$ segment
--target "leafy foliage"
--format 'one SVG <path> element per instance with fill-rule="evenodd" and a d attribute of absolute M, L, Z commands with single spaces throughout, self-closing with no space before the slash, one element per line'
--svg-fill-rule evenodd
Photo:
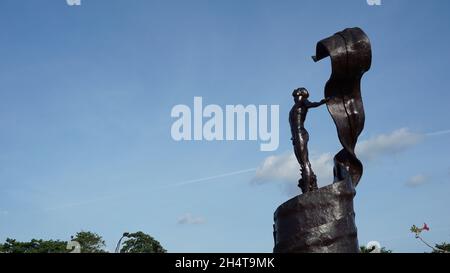
<path fill-rule="evenodd" d="M 441 252 L 449 253 L 450 251 L 450 244 L 448 243 L 442 242 L 444 243 L 438 244 L 436 244 L 435 248 L 437 249 L 432 251 L 434 252 L 432 253 L 443 253 Z M 439 251 L 440 250 L 442 251 Z"/>
<path fill-rule="evenodd" d="M 77 233 L 76 234 L 76 235 L 71 237 L 73 241 L 75 241 L 79 243 L 81 247 L 81 253 L 105 253 L 107 252 L 103 249 L 106 247 L 105 242 L 100 235 L 97 234 L 92 232 L 82 231 Z"/>
<path fill-rule="evenodd" d="M 124 243 L 120 251 L 122 253 L 166 253 L 167 251 L 162 247 L 160 243 L 151 236 L 140 231 L 133 233 L 127 234 L 127 239 Z"/>
<path fill-rule="evenodd" d="M 14 239 L 8 238 L 4 244 L 0 244 L 0 252 L 5 253 L 64 253 L 69 251 L 65 249 L 68 242 L 56 240 L 41 240 L 33 239 L 29 242 L 19 242 Z"/>
<path fill-rule="evenodd" d="M 68 241 L 32 239 L 30 242 L 19 242 L 14 239 L 8 238 L 4 243 L 0 243 L 0 253 L 67 253 L 72 251 L 71 249 L 67 249 Z M 124 233 L 124 237 L 127 238 L 120 252 L 123 253 L 165 253 L 167 252 L 155 238 L 140 231 L 135 233 Z M 105 242 L 101 236 L 95 233 L 87 231 L 81 231 L 72 236 L 71 237 L 71 241 L 75 241 L 79 243 L 81 253 L 106 253 L 105 246 L 106 248 Z"/>

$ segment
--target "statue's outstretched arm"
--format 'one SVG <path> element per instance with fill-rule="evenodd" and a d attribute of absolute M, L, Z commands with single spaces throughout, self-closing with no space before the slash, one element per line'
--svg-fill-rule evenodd
<path fill-rule="evenodd" d="M 324 104 L 329 100 L 327 99 L 323 99 L 319 102 L 309 102 L 307 105 L 308 108 L 315 108 L 320 106 Z"/>

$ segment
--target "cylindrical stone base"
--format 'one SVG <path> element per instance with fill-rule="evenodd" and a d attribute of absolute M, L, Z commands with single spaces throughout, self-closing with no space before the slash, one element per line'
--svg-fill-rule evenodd
<path fill-rule="evenodd" d="M 275 242 L 274 253 L 355 253 L 359 252 L 359 247 L 357 237 L 357 229 L 355 223 L 355 215 L 353 207 L 353 199 L 355 195 L 355 190 L 351 182 L 347 180 L 334 183 L 315 191 L 300 195 L 286 202 L 277 208 L 274 214 L 274 238 Z"/>

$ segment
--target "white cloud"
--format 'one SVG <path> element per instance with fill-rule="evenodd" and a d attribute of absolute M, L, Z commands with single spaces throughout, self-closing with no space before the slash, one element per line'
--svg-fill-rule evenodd
<path fill-rule="evenodd" d="M 385 155 L 398 153 L 403 151 L 419 143 L 425 136 L 421 134 L 410 132 L 408 128 L 402 128 L 397 130 L 396 130 L 389 134 L 382 134 L 367 140 L 364 140 L 357 144 L 356 151 L 357 155 L 364 161 L 368 161 L 376 159 L 381 156 Z"/>
<path fill-rule="evenodd" d="M 285 192 L 290 195 L 299 193 L 299 189 L 297 185 L 300 177 L 300 168 L 293 152 L 287 153 L 277 156 L 270 156 L 266 158 L 262 164 L 257 170 L 254 179 L 251 181 L 255 184 L 262 184 L 276 181 L 280 183 Z M 312 167 L 317 176 L 318 182 L 321 187 L 332 182 L 333 157 L 331 153 L 324 153 L 319 155 L 311 155 L 311 161 Z"/>
<path fill-rule="evenodd" d="M 429 178 L 424 175 L 416 175 L 407 180 L 406 185 L 409 187 L 417 187 L 427 183 Z"/>
<path fill-rule="evenodd" d="M 10 213 L 6 210 L 0 209 L 0 215 L 7 215 Z"/>
<path fill-rule="evenodd" d="M 284 191 L 289 195 L 294 195 L 298 194 L 300 190 L 297 186 L 300 175 L 300 167 L 293 152 L 275 156 L 270 156 L 266 158 L 257 170 L 255 176 L 251 182 L 255 184 L 274 183 L 279 183 Z M 371 161 L 383 156 L 399 153 L 417 144 L 423 139 L 424 135 L 411 132 L 406 128 L 402 128 L 387 134 L 382 134 L 377 136 L 360 142 L 357 146 L 356 150 L 359 158 L 364 161 Z M 333 179 L 333 155 L 330 153 L 323 153 L 321 154 L 312 154 L 310 158 L 313 169 L 317 176 L 319 186 L 323 186 L 331 183 Z"/>
<path fill-rule="evenodd" d="M 196 217 L 194 216 L 190 213 L 187 213 L 180 217 L 179 216 L 177 223 L 181 225 L 191 225 L 204 224 L 205 222 L 204 218 L 200 217 Z"/>

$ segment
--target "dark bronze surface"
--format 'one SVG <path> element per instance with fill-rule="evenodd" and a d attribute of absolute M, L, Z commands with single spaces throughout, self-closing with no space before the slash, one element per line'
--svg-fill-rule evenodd
<path fill-rule="evenodd" d="M 309 159 L 309 154 L 307 145 L 309 140 L 309 136 L 308 132 L 305 128 L 304 125 L 309 108 L 313 108 L 318 107 L 326 103 L 325 99 L 319 102 L 312 102 L 308 101 L 309 93 L 306 88 L 299 88 L 293 91 L 293 95 L 295 104 L 290 111 L 289 116 L 289 121 L 291 129 L 292 141 L 296 158 L 301 168 L 301 178 L 299 181 L 299 186 L 304 193 L 318 189 L 316 176 L 313 171 Z"/>
<path fill-rule="evenodd" d="M 330 56 L 332 67 L 331 76 L 325 86 L 325 99 L 318 103 L 308 101 L 309 94 L 305 88 L 296 89 L 293 94 L 295 103 L 289 114 L 289 118 L 295 154 L 301 167 L 302 177 L 299 182 L 303 194 L 296 197 L 281 205 L 274 214 L 274 237 L 275 243 L 274 252 L 359 252 L 353 205 L 353 199 L 355 195 L 355 188 L 361 178 L 363 170 L 362 164 L 355 155 L 355 148 L 358 138 L 364 127 L 365 116 L 361 95 L 360 84 L 363 74 L 370 69 L 371 61 L 371 47 L 368 37 L 360 28 L 352 28 L 341 31 L 317 43 L 315 61 Z M 304 126 L 305 120 L 309 109 L 326 103 L 336 126 L 339 139 L 344 148 L 335 155 L 334 162 L 334 184 L 318 189 L 316 176 L 312 170 L 308 157 L 308 145 L 309 136 Z"/>
<path fill-rule="evenodd" d="M 274 214 L 274 236 L 275 246 L 273 252 L 278 253 L 357 253 L 359 250 L 353 205 L 353 199 L 355 195 L 355 190 L 349 178 L 349 179 L 321 188 L 319 190 L 300 195 L 280 205 Z"/>
<path fill-rule="evenodd" d="M 313 58 L 316 62 L 330 55 L 332 68 L 332 74 L 325 87 L 325 97 L 330 98 L 327 102 L 327 106 L 337 128 L 338 136 L 343 148 L 334 158 L 335 166 L 334 171 L 335 181 L 340 181 L 346 178 L 344 174 L 349 173 L 355 187 L 359 182 L 363 172 L 363 168 L 362 164 L 355 155 L 355 147 L 359 136 L 364 128 L 365 116 L 363 104 L 361 96 L 360 84 L 363 74 L 370 69 L 372 56 L 371 49 L 371 45 L 368 36 L 359 28 L 349 28 L 337 33 L 330 37 L 322 40 L 316 44 L 316 54 Z"/>

